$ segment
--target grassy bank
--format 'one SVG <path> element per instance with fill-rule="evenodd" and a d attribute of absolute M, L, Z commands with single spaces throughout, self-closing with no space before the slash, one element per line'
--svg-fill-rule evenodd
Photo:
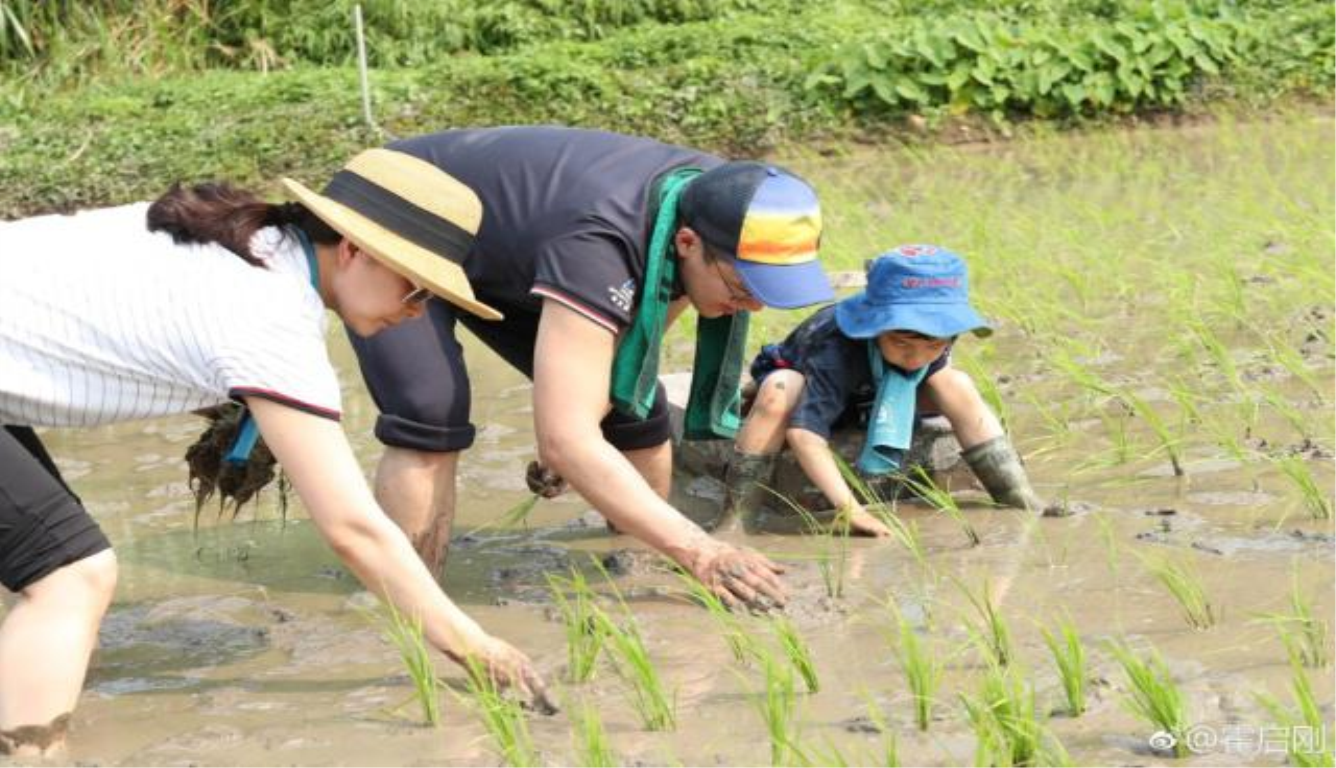
<path fill-rule="evenodd" d="M 369 3 L 376 117 L 389 135 L 408 135 L 462 125 L 551 122 L 641 133 L 737 155 L 759 154 L 792 143 L 892 133 L 974 123 L 996 130 L 1038 119 L 1065 125 L 1137 115 L 1188 112 L 1222 101 L 1261 105 L 1292 95 L 1329 97 L 1333 68 L 1333 9 L 1329 2 L 1108 3 L 1089 0 L 1001 3 L 979 11 L 972 0 L 936 0 L 909 8 L 894 2 L 851 1 L 807 7 L 730 2 L 605 2 L 579 18 L 567 9 L 531 17 L 535 4 L 503 3 L 511 26 L 491 27 L 466 14 L 455 17 L 458 30 L 376 20 L 403 3 Z M 148 197 L 175 179 L 225 178 L 254 185 L 284 174 L 317 182 L 354 151 L 384 138 L 361 123 L 357 76 L 332 10 L 316 14 L 304 36 L 267 36 L 254 24 L 249 38 L 212 27 L 177 29 L 185 20 L 142 13 L 138 24 L 158 31 L 137 37 L 116 25 L 112 1 L 106 16 L 0 21 L 0 60 L 7 77 L 0 91 L 0 218 Z M 441 45 L 428 47 L 419 28 L 438 31 Z M 151 44 L 164 37 L 188 41 L 175 47 Z M 95 57 L 80 40 L 102 40 Z M 268 45 L 272 57 L 241 56 Z M 15 28 L 28 34 L 29 48 L 15 39 Z"/>

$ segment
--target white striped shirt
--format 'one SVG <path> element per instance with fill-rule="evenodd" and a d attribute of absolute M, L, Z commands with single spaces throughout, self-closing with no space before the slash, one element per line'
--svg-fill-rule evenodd
<path fill-rule="evenodd" d="M 125 206 L 0 223 L 0 423 L 39 426 L 84 426 L 186 412 L 245 396 L 262 396 L 337 420 L 341 406 L 338 383 L 325 346 L 326 311 L 311 282 L 301 244 L 273 228 L 259 231 L 252 240 L 252 251 L 269 269 L 253 267 L 219 245 L 175 245 L 168 234 L 147 232 L 145 203 Z"/>

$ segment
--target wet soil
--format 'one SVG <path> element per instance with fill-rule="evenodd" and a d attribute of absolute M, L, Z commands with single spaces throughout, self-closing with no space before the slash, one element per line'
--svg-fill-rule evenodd
<path fill-rule="evenodd" d="M 874 761 L 893 731 L 903 764 L 971 764 L 975 744 L 957 695 L 977 695 L 984 660 L 969 644 L 972 609 L 961 591 L 990 585 L 1014 635 L 1017 661 L 1053 731 L 1079 764 L 1279 765 L 1284 757 L 1235 743 L 1175 762 L 1150 750 L 1150 730 L 1122 707 L 1128 684 L 1104 645 L 1116 637 L 1160 651 L 1189 700 L 1191 721 L 1220 734 L 1233 727 L 1260 737 L 1271 721 L 1254 696 L 1265 691 L 1288 703 L 1289 667 L 1274 629 L 1256 618 L 1287 610 L 1292 580 L 1312 599 L 1315 614 L 1332 627 L 1336 578 L 1331 521 L 1310 521 L 1287 478 L 1199 439 L 1184 454 L 1187 477 L 1176 477 L 1161 454 L 1109 458 L 1102 419 L 1076 420 L 1068 437 L 1044 437 L 1045 423 L 1024 397 L 1032 386 L 1048 399 L 1078 398 L 1071 386 L 1026 356 L 1023 339 L 998 354 L 1008 364 L 1000 381 L 1037 491 L 1078 504 L 1084 513 L 1058 520 L 990 509 L 976 490 L 957 494 L 982 543 L 971 547 L 958 523 L 922 504 L 903 502 L 896 511 L 921 534 L 930 575 L 895 541 L 800 536 L 780 523 L 761 533 L 730 535 L 788 565 L 789 617 L 811 646 L 822 688 L 797 700 L 801 743 L 818 749 L 833 743 L 853 763 Z M 463 675 L 443 657 L 436 666 L 449 687 L 442 727 L 422 726 L 402 664 L 369 615 L 375 604 L 326 548 L 296 502 L 285 524 L 270 493 L 232 522 L 204 514 L 198 534 L 192 530 L 194 505 L 180 457 L 202 427 L 198 418 L 180 418 L 75 432 L 47 431 L 43 438 L 118 549 L 123 574 L 72 729 L 71 762 L 88 765 L 497 765 L 502 760 L 461 698 Z M 653 659 L 675 696 L 679 721 L 675 733 L 642 730 L 619 678 L 604 664 L 590 684 L 555 686 L 565 714 L 530 718 L 529 727 L 545 764 L 573 764 L 570 712 L 581 701 L 599 708 L 614 752 L 624 764 L 763 765 L 771 757 L 757 703 L 764 681 L 757 669 L 738 665 L 711 617 L 684 597 L 673 570 L 627 537 L 613 535 L 575 494 L 537 504 L 524 524 L 498 529 L 494 520 L 525 498 L 524 469 L 533 456 L 528 384 L 470 339 L 479 440 L 462 461 L 456 538 L 445 580 L 453 598 L 489 629 L 523 647 L 555 682 L 566 661 L 563 627 L 555 617 L 545 577 L 580 567 L 602 595 L 612 596 L 592 563 L 601 562 L 633 609 Z M 1291 339 L 1328 395 L 1322 402 L 1279 369 L 1239 368 L 1278 385 L 1316 426 L 1302 437 L 1271 415 L 1238 440 L 1257 454 L 1302 458 L 1329 501 L 1333 490 L 1331 306 L 1294 306 Z M 947 662 L 931 730 L 914 729 L 911 700 L 891 647 L 889 599 Z M 1061 687 L 1039 629 L 1066 615 L 1079 628 L 1091 662 L 1090 710 L 1077 719 L 1063 714 Z M 1224 619 L 1210 630 L 1192 630 L 1140 558 L 1160 554 L 1192 562 Z M 345 390 L 345 426 L 368 473 L 380 452 L 369 433 L 375 414 L 341 334 L 330 335 Z M 675 501 L 694 518 L 709 519 L 723 498 L 716 480 L 679 476 Z M 842 594 L 831 595 L 820 566 L 822 558 L 845 560 Z M 1332 718 L 1331 670 L 1310 671 L 1325 718 Z M 767 616 L 743 616 L 743 626 L 760 638 L 771 636 Z M 1111 354 L 1099 360 L 1112 377 L 1135 367 Z M 1276 290 L 1264 280 L 1245 283 L 1245 290 Z"/>

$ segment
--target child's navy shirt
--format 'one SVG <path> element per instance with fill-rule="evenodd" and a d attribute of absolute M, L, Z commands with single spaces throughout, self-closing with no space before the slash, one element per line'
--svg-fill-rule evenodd
<path fill-rule="evenodd" d="M 789 422 L 789 428 L 801 428 L 829 439 L 837 427 L 853 424 L 865 427 L 868 412 L 877 394 L 867 352 L 868 339 L 850 339 L 837 326 L 833 304 L 820 310 L 804 321 L 778 345 L 767 345 L 752 365 L 752 376 L 758 381 L 771 371 L 780 368 L 793 368 L 805 376 L 805 385 L 801 400 Z M 924 382 L 949 363 L 949 348 L 929 365 Z"/>

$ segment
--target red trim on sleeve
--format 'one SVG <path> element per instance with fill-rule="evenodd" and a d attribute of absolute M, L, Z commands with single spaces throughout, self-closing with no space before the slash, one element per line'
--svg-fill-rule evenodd
<path fill-rule="evenodd" d="M 337 422 L 341 422 L 341 412 L 310 404 L 267 389 L 243 387 L 234 387 L 229 390 L 229 397 L 238 400 L 247 397 L 256 397 L 266 399 L 317 416 Z"/>
<path fill-rule="evenodd" d="M 615 335 L 621 332 L 625 324 L 621 321 L 610 317 L 582 302 L 578 298 L 547 285 L 535 285 L 531 290 L 531 294 L 554 300 L 568 307 L 608 330 Z"/>

